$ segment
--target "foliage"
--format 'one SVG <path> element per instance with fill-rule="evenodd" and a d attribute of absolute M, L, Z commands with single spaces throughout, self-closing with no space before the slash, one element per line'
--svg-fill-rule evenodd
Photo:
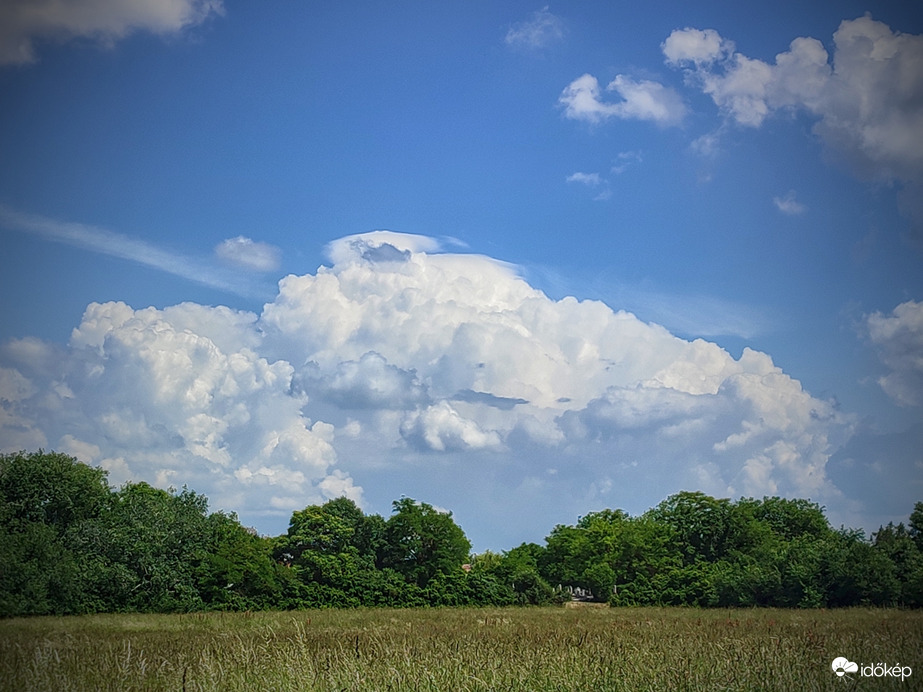
<path fill-rule="evenodd" d="M 779 498 L 716 499 L 700 492 L 680 492 L 636 518 L 617 508 L 582 515 L 574 525 L 555 525 L 543 545 L 528 542 L 505 552 L 470 555 L 470 543 L 450 513 L 407 497 L 394 502 L 391 517 L 368 514 L 345 496 L 293 512 L 286 535 L 265 538 L 242 526 L 234 514 L 209 513 L 207 498 L 188 489 L 165 491 L 141 482 L 110 489 L 104 470 L 91 468 L 66 455 L 41 452 L 0 455 L 0 616 L 113 612 L 171 612 L 349 607 L 481 606 L 546 605 L 569 600 L 571 589 L 581 590 L 593 600 L 619 606 L 778 607 L 923 606 L 923 502 L 915 505 L 907 526 L 888 524 L 867 540 L 861 531 L 832 530 L 820 506 L 808 500 Z"/>
<path fill-rule="evenodd" d="M 105 470 L 81 464 L 68 455 L 40 450 L 34 453 L 23 453 L 0 455 L 0 496 L 2 503 L 0 518 L 8 531 L 26 530 L 31 524 L 41 524 L 51 527 L 59 536 L 74 523 L 98 516 L 106 505 L 109 493 Z"/>
<path fill-rule="evenodd" d="M 909 518 L 909 532 L 911 537 L 915 542 L 918 548 L 923 552 L 923 502 L 917 502 Z"/>
<path fill-rule="evenodd" d="M 882 528 L 873 535 L 873 543 L 876 549 L 889 559 L 894 566 L 894 575 L 899 585 L 900 591 L 898 601 L 900 605 L 915 607 L 923 606 L 923 554 L 917 546 L 912 531 L 908 531 L 902 523 L 895 526 L 891 523 Z M 922 503 L 917 503 L 917 509 L 923 507 Z"/>
<path fill-rule="evenodd" d="M 384 564 L 404 575 L 408 581 L 424 588 L 433 577 L 458 570 L 466 561 L 470 551 L 471 545 L 461 528 L 453 521 L 451 512 L 442 512 L 423 502 L 418 502 L 410 498 L 404 498 L 393 502 L 393 513 L 386 523 L 384 534 Z"/>
<path fill-rule="evenodd" d="M 144 611 L 169 612 L 224 608 L 283 607 L 292 593 L 291 583 L 272 559 L 265 541 L 247 532 L 232 515 L 207 514 L 207 498 L 192 491 L 168 492 L 143 483 L 130 483 L 115 492 L 107 486 L 105 471 L 89 467 L 66 455 L 40 452 L 29 454 L 0 455 L 0 553 L 4 567 L 0 573 L 0 615 Z"/>

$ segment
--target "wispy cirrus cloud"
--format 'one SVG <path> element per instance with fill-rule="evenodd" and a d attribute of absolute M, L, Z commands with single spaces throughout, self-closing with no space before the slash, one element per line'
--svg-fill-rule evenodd
<path fill-rule="evenodd" d="M 86 224 L 61 221 L 38 215 L 25 213 L 0 205 L 0 226 L 78 248 L 134 262 L 213 288 L 244 297 L 265 297 L 268 292 L 267 288 L 241 278 L 238 272 L 216 266 L 210 261 L 169 251 L 147 242 L 106 229 Z"/>
<path fill-rule="evenodd" d="M 505 41 L 507 45 L 518 48 L 535 49 L 543 48 L 564 38 L 565 28 L 563 21 L 557 16 L 551 13 L 547 5 L 543 8 L 535 12 L 526 20 L 513 25 L 506 34 Z"/>

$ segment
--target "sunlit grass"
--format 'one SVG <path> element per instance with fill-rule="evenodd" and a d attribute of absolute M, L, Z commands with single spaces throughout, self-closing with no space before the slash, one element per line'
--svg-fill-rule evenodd
<path fill-rule="evenodd" d="M 834 611 L 718 610 L 634 608 L 338 610 L 231 614 L 149 615 L 101 615 L 82 617 L 0 620 L 0 688 L 12 690 L 486 690 L 778 690 L 842 689 L 844 682 L 831 672 L 830 663 L 837 655 L 861 662 L 912 665 L 918 678 L 905 681 L 861 680 L 868 689 L 921 689 L 923 681 L 923 612 L 855 609 Z"/>

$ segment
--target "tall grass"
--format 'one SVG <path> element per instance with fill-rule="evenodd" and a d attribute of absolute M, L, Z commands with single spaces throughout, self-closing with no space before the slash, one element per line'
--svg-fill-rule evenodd
<path fill-rule="evenodd" d="M 612 690 L 843 690 L 851 682 L 858 689 L 923 689 L 923 613 L 889 610 L 794 611 L 627 608 L 540 608 L 511 609 L 330 610 L 241 614 L 125 615 L 0 620 L 0 690 L 220 690 L 224 691 L 281 690 L 507 690 L 511 691 Z M 838 655 L 859 662 L 910 665 L 915 674 L 905 681 L 837 678 L 829 666 Z"/>

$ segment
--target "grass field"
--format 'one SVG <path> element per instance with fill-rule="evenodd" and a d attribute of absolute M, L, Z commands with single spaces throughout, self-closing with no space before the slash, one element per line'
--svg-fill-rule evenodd
<path fill-rule="evenodd" d="M 923 612 L 854 609 L 837 611 L 719 610 L 584 607 L 576 608 L 364 610 L 337 610 L 231 614 L 125 615 L 0 620 L 0 690 L 32 690 L 247 690 L 530 690 L 702 690 L 923 689 Z M 903 681 L 890 677 L 836 678 L 829 664 L 839 655 L 859 663 L 911 666 L 913 674 Z"/>

